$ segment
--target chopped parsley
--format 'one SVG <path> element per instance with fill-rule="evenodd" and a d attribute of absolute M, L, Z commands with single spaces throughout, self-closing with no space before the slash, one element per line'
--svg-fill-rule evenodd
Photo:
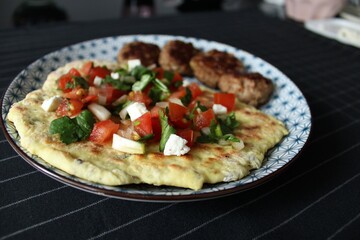
<path fill-rule="evenodd" d="M 219 143 L 220 140 L 223 140 L 233 142 L 241 142 L 238 138 L 233 135 L 234 130 L 239 126 L 239 122 L 237 121 L 234 113 L 232 112 L 223 119 L 221 118 L 217 118 L 217 121 L 213 120 L 212 120 L 209 129 L 210 127 L 210 133 L 208 134 L 201 132 L 201 135 L 197 138 L 197 142 L 202 143 Z"/>
<path fill-rule="evenodd" d="M 70 81 L 66 83 L 65 89 L 75 89 L 76 87 L 80 87 L 84 89 L 88 89 L 89 87 L 89 85 L 87 81 L 82 77 L 75 76 L 74 78 L 73 76 L 73 81 Z"/>
<path fill-rule="evenodd" d="M 162 112 L 164 111 L 159 110 L 159 117 L 162 131 L 161 136 L 159 147 L 159 151 L 162 152 L 164 151 L 166 143 L 169 138 L 171 134 L 175 134 L 176 132 L 176 131 L 173 127 L 169 125 L 168 121 L 168 117 Z"/>
<path fill-rule="evenodd" d="M 94 117 L 88 110 L 84 110 L 76 117 L 72 119 L 66 116 L 53 120 L 50 125 L 49 132 L 51 134 L 59 134 L 60 139 L 63 143 L 68 144 L 87 139 L 90 135 L 94 125 L 95 121 Z"/>
<path fill-rule="evenodd" d="M 180 99 L 181 101 L 184 105 L 184 106 L 188 106 L 190 103 L 192 99 L 192 94 L 189 88 L 187 86 L 185 89 L 186 93 L 185 96 Z"/>

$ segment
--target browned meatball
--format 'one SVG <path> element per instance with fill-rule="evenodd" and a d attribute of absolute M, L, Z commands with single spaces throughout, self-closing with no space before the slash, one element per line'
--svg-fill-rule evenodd
<path fill-rule="evenodd" d="M 124 45 L 120 50 L 118 54 L 118 62 L 120 63 L 124 63 L 132 59 L 138 59 L 140 60 L 142 65 L 147 66 L 149 66 L 153 64 L 158 64 L 158 60 L 160 52 L 160 48 L 157 45 L 149 43 L 141 42 L 132 42 Z"/>
<path fill-rule="evenodd" d="M 243 102 L 254 106 L 258 106 L 267 102 L 270 96 L 273 91 L 274 87 L 271 81 L 258 73 L 229 73 L 231 74 L 226 74 L 221 77 L 218 83 L 218 86 L 220 89 L 222 91 L 235 94 L 239 100 Z"/>
<path fill-rule="evenodd" d="M 190 61 L 190 65 L 194 72 L 195 77 L 202 82 L 211 87 L 217 87 L 217 84 L 221 76 L 227 73 L 238 72 L 242 72 L 244 69 L 243 63 L 238 59 L 231 54 L 215 50 L 210 51 L 205 53 L 200 53 L 194 56 Z"/>
<path fill-rule="evenodd" d="M 194 47 L 191 43 L 186 43 L 182 41 L 178 40 L 173 40 L 166 43 L 166 45 L 162 48 L 159 59 L 159 62 L 162 68 L 166 70 L 179 72 L 181 74 L 188 75 L 192 75 L 192 70 L 189 64 L 191 58 L 200 51 Z"/>

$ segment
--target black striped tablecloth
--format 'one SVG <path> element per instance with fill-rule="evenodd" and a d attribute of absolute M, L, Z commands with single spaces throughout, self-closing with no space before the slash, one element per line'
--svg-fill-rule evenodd
<path fill-rule="evenodd" d="M 359 239 L 360 235 L 360 79 L 360 50 L 310 33 L 297 24 L 268 17 L 256 11 L 246 11 L 233 13 L 211 13 L 151 19 L 130 19 L 84 23 L 59 24 L 28 29 L 0 30 L 0 94 L 4 93 L 8 85 L 17 74 L 29 64 L 47 53 L 77 42 L 106 36 L 132 34 L 165 34 L 191 36 L 222 42 L 248 51 L 275 65 L 295 82 L 308 100 L 313 116 L 313 129 L 309 144 L 298 159 L 282 174 L 257 188 L 228 197 L 198 202 L 178 203 L 144 203 L 107 198 L 78 190 L 53 180 L 31 167 L 15 153 L 5 139 L 4 134 L 0 130 L 0 239 L 216 239 Z"/>

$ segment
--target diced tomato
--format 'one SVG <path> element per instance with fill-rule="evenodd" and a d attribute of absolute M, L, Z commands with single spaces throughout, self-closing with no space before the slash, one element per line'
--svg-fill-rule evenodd
<path fill-rule="evenodd" d="M 185 118 L 181 118 L 183 119 L 179 119 L 170 121 L 170 124 L 176 128 L 177 129 L 183 129 L 187 128 L 191 126 L 191 121 Z"/>
<path fill-rule="evenodd" d="M 155 68 L 154 71 L 156 74 L 156 78 L 161 79 L 163 79 L 164 75 L 164 71 L 163 68 L 159 67 L 157 68 Z"/>
<path fill-rule="evenodd" d="M 133 91 L 128 94 L 128 98 L 130 101 L 141 102 L 145 104 L 147 106 L 149 106 L 153 100 L 144 93 L 140 91 Z"/>
<path fill-rule="evenodd" d="M 99 101 L 98 100 L 98 96 L 94 95 L 88 95 L 82 99 L 82 102 L 85 104 L 95 102 Z"/>
<path fill-rule="evenodd" d="M 191 83 L 191 84 L 187 86 L 190 90 L 192 94 L 192 100 L 193 100 L 197 97 L 202 94 L 202 90 L 200 89 L 199 85 L 195 83 Z"/>
<path fill-rule="evenodd" d="M 93 62 L 91 61 L 87 61 L 89 62 L 85 62 L 82 67 L 80 71 L 81 71 L 82 75 L 85 77 L 89 75 L 90 71 L 93 67 Z"/>
<path fill-rule="evenodd" d="M 161 139 L 161 133 L 162 133 L 160 120 L 159 117 L 152 117 L 151 120 L 152 124 L 152 128 L 154 136 L 153 140 L 158 141 Z"/>
<path fill-rule="evenodd" d="M 232 110 L 234 110 L 233 109 L 235 105 L 235 95 L 231 93 L 214 93 L 214 104 L 220 104 L 226 107 L 228 112 Z"/>
<path fill-rule="evenodd" d="M 171 102 L 169 102 L 169 117 L 171 121 L 174 121 L 179 120 L 183 118 L 187 112 L 187 108 L 181 105 Z"/>
<path fill-rule="evenodd" d="M 105 78 L 108 75 L 110 75 L 111 71 L 104 67 L 101 67 L 97 66 L 99 67 L 94 67 L 90 69 L 88 76 L 88 82 L 92 87 L 95 77 L 97 76 L 101 78 Z"/>
<path fill-rule="evenodd" d="M 106 104 L 110 104 L 114 101 L 116 100 L 123 95 L 127 93 L 126 92 L 121 90 L 116 89 L 111 85 L 105 85 L 100 89 L 99 90 L 99 94 L 105 96 L 106 98 Z"/>
<path fill-rule="evenodd" d="M 183 79 L 181 75 L 179 73 L 175 72 L 174 71 L 174 75 L 172 81 L 171 79 L 170 89 L 171 91 L 175 91 L 181 87 L 182 87 L 182 83 Z"/>
<path fill-rule="evenodd" d="M 179 82 L 177 81 L 182 81 L 183 79 L 183 77 L 181 76 L 182 75 L 177 72 L 174 72 L 174 76 L 172 80 L 172 83 Z"/>
<path fill-rule="evenodd" d="M 69 92 L 65 93 L 64 96 L 66 98 L 73 99 L 82 100 L 82 98 L 86 96 L 87 93 L 86 90 L 85 90 L 81 88 L 77 88 L 73 89 Z"/>
<path fill-rule="evenodd" d="M 150 111 L 151 117 L 154 118 L 158 118 L 159 116 L 159 110 L 161 110 L 163 109 L 158 106 L 154 106 Z"/>
<path fill-rule="evenodd" d="M 58 80 L 58 88 L 64 92 L 69 92 L 73 89 L 70 88 L 67 88 L 67 84 L 73 82 L 73 77 L 77 77 L 81 76 L 79 72 L 74 68 L 71 68 L 69 72 L 61 76 Z"/>
<path fill-rule="evenodd" d="M 76 69 L 75 68 L 71 68 L 68 73 L 69 74 L 72 76 L 75 76 L 80 77 L 81 76 L 80 72 Z"/>
<path fill-rule="evenodd" d="M 194 131 L 190 129 L 181 129 L 176 131 L 176 134 L 186 140 L 187 140 L 187 144 L 186 145 L 190 147 L 194 144 Z"/>
<path fill-rule="evenodd" d="M 56 111 L 56 115 L 59 116 L 68 116 L 70 117 L 75 116 L 80 113 L 82 108 L 84 104 L 79 100 L 75 99 L 63 99 Z"/>
<path fill-rule="evenodd" d="M 114 133 L 116 133 L 119 129 L 120 124 L 115 124 L 113 121 L 109 120 L 104 120 L 106 121 L 102 121 L 95 123 L 94 127 L 90 135 L 89 140 L 96 143 L 101 144 L 103 144 L 111 140 Z"/>
<path fill-rule="evenodd" d="M 149 111 L 138 118 L 134 121 L 134 128 L 137 133 L 142 137 L 153 133 L 151 115 Z"/>
<path fill-rule="evenodd" d="M 195 128 L 198 130 L 202 129 L 200 128 L 209 127 L 210 125 L 212 120 L 216 118 L 215 117 L 214 113 L 212 109 L 209 109 L 204 112 L 196 113 L 193 120 Z"/>
<path fill-rule="evenodd" d="M 185 96 L 186 95 L 186 91 L 184 87 L 180 87 L 179 89 L 171 94 L 169 98 L 179 98 L 179 99 Z"/>

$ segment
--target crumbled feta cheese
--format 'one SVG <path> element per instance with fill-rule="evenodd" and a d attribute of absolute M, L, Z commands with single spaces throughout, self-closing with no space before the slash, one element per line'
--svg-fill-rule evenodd
<path fill-rule="evenodd" d="M 95 86 L 100 86 L 102 83 L 103 78 L 97 76 L 94 78 L 94 82 L 93 82 Z"/>
<path fill-rule="evenodd" d="M 212 108 L 213 110 L 215 115 L 226 114 L 227 112 L 227 108 L 224 106 L 220 104 L 214 104 Z"/>
<path fill-rule="evenodd" d="M 144 103 L 135 102 L 126 107 L 127 111 L 128 115 L 129 114 L 131 121 L 133 121 L 140 117 L 148 111 Z"/>
<path fill-rule="evenodd" d="M 206 135 L 209 135 L 210 133 L 210 127 L 205 127 L 201 129 L 201 132 Z"/>
<path fill-rule="evenodd" d="M 119 73 L 115 72 L 111 73 L 111 78 L 115 79 L 119 79 L 120 77 Z"/>
<path fill-rule="evenodd" d="M 128 60 L 128 70 L 130 71 L 134 69 L 136 67 L 141 65 L 141 61 L 138 59 L 131 59 L 133 60 Z"/>
<path fill-rule="evenodd" d="M 59 96 L 54 96 L 44 101 L 41 106 L 46 112 L 52 112 L 56 110 L 60 104 L 62 100 L 63 99 Z"/>
<path fill-rule="evenodd" d="M 184 139 L 180 137 L 175 134 L 171 134 L 165 145 L 164 151 L 164 155 L 166 156 L 173 155 L 180 156 L 185 154 L 189 152 L 190 150 L 190 149 L 187 145 L 186 147 L 187 140 Z"/>

